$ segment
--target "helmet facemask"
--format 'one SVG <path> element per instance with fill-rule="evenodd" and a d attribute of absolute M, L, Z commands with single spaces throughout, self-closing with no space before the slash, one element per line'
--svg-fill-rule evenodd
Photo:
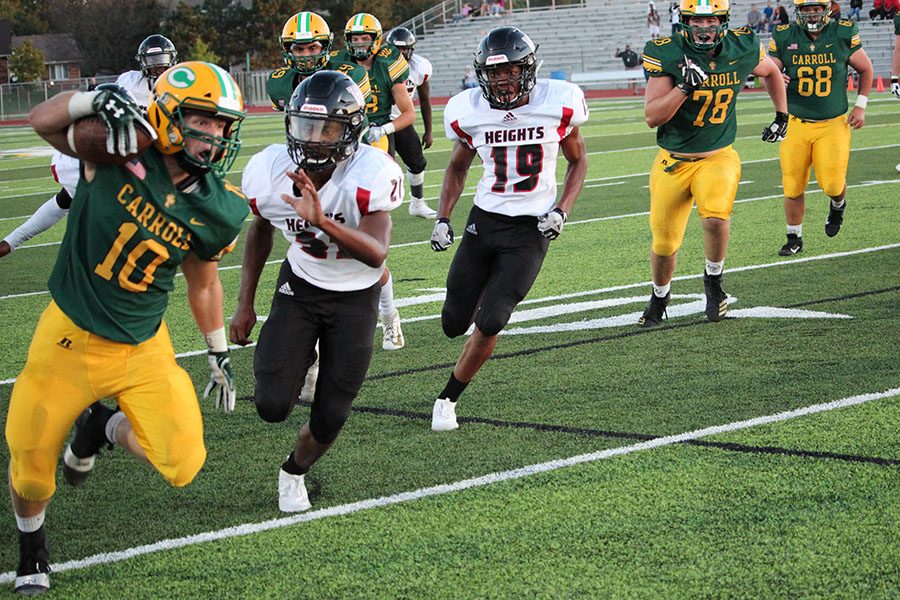
<path fill-rule="evenodd" d="M 353 58 L 360 60 L 364 60 L 375 54 L 375 35 L 368 32 L 355 33 L 347 32 L 345 35 L 346 48 Z M 367 35 L 371 38 L 369 42 L 359 42 L 353 43 L 351 40 L 353 36 L 360 36 Z"/>
<path fill-rule="evenodd" d="M 532 90 L 536 82 L 536 76 L 537 66 L 534 54 L 530 54 L 520 60 L 513 62 L 507 62 L 503 56 L 492 56 L 488 57 L 485 65 L 475 65 L 476 75 L 484 96 L 493 107 L 504 110 L 515 108 Z M 520 67 L 520 72 L 518 76 L 501 76 L 498 71 L 506 71 L 515 66 Z M 503 60 L 493 61 L 498 58 Z"/>
<path fill-rule="evenodd" d="M 139 60 L 141 67 L 141 74 L 145 77 L 153 84 L 160 75 L 170 67 L 175 65 L 177 61 L 177 53 L 173 52 L 163 51 L 163 52 L 140 55 Z"/>
<path fill-rule="evenodd" d="M 220 177 L 225 175 L 236 159 L 241 145 L 239 131 L 243 118 L 242 112 L 233 115 L 207 110 L 201 107 L 189 106 L 185 100 L 180 103 L 171 111 L 166 108 L 164 99 L 160 104 L 160 109 L 172 125 L 179 130 L 181 138 L 181 150 L 177 156 L 179 165 L 192 175 L 201 175 L 209 171 Z M 212 118 L 224 120 L 226 124 L 222 135 L 214 135 L 187 125 L 187 117 L 193 113 L 201 113 Z M 209 150 L 195 156 L 189 149 L 188 140 L 197 140 L 208 146 Z"/>
<path fill-rule="evenodd" d="M 698 26 L 690 24 L 691 17 L 699 17 L 702 15 L 682 15 L 682 33 L 688 46 L 696 50 L 703 52 L 712 50 L 718 47 L 722 42 L 728 29 L 728 17 L 720 15 L 711 15 L 718 19 L 718 25 L 708 26 Z"/>
<path fill-rule="evenodd" d="M 293 162 L 306 171 L 320 171 L 334 168 L 341 162 L 352 156 L 358 146 L 364 122 L 364 116 L 359 113 L 339 117 L 319 115 L 299 111 L 289 106 L 286 109 L 285 123 L 286 127 L 288 152 Z"/>
<path fill-rule="evenodd" d="M 332 38 L 326 38 L 324 39 L 294 40 L 282 40 L 282 55 L 287 65 L 293 68 L 306 77 L 324 68 L 328 61 L 328 57 L 332 44 Z M 313 43 L 318 43 L 321 47 L 320 53 L 314 54 L 299 55 L 292 52 L 292 48 L 296 45 L 304 46 Z"/>
<path fill-rule="evenodd" d="M 795 17 L 797 21 L 804 30 L 813 33 L 820 33 L 828 22 L 829 6 L 824 3 L 809 3 L 795 6 Z"/>

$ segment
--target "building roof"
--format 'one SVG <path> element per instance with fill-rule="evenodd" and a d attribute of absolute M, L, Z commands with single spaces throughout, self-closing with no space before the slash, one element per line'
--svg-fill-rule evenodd
<path fill-rule="evenodd" d="M 12 47 L 15 48 L 25 41 L 30 40 L 34 46 L 42 52 L 45 63 L 60 63 L 81 62 L 83 57 L 72 34 L 64 33 L 58 34 L 47 34 L 24 36 L 12 36 Z"/>

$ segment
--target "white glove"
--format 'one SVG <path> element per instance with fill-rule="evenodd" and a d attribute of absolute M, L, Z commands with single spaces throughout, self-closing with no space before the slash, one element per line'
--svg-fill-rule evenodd
<path fill-rule="evenodd" d="M 228 350 L 221 352 L 213 352 L 211 349 L 208 353 L 208 360 L 211 371 L 211 378 L 205 389 L 203 399 L 209 397 L 211 393 L 215 395 L 215 409 L 223 408 L 225 413 L 230 413 L 234 410 L 236 399 L 236 390 L 233 373 L 230 363 L 230 354 Z"/>
<path fill-rule="evenodd" d="M 454 234 L 450 222 L 448 218 L 438 218 L 435 224 L 431 238 L 431 243 L 433 251 L 443 251 L 447 250 L 454 240 Z"/>
<path fill-rule="evenodd" d="M 566 213 L 561 209 L 557 207 L 552 210 L 541 217 L 538 218 L 537 228 L 546 239 L 555 240 L 560 234 L 567 219 Z"/>
<path fill-rule="evenodd" d="M 900 100 L 900 77 L 894 76 L 893 78 L 892 76 L 891 90 L 893 94 Z"/>
<path fill-rule="evenodd" d="M 697 89 L 702 86 L 705 81 L 709 78 L 706 72 L 687 57 L 685 57 L 681 67 L 681 74 L 684 81 L 676 86 L 686 95 L 690 95 Z"/>
<path fill-rule="evenodd" d="M 382 126 L 371 126 L 368 131 L 367 140 L 370 144 L 376 142 L 384 136 L 386 132 Z"/>

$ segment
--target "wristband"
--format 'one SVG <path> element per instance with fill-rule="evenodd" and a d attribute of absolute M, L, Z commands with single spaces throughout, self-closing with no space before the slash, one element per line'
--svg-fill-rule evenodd
<path fill-rule="evenodd" d="M 96 114 L 92 105 L 95 97 L 102 92 L 93 90 L 92 92 L 77 92 L 72 95 L 68 103 L 68 114 L 73 121 L 89 115 Z"/>
<path fill-rule="evenodd" d="M 394 133 L 396 130 L 394 123 L 391 121 L 382 126 L 382 129 L 385 135 L 389 135 Z"/>
<path fill-rule="evenodd" d="M 217 330 L 204 334 L 205 340 L 209 350 L 212 352 L 220 353 L 228 350 L 227 340 L 224 326 Z"/>
<path fill-rule="evenodd" d="M 859 95 L 856 99 L 855 106 L 864 109 L 866 109 L 867 105 L 868 97 L 863 95 Z"/>

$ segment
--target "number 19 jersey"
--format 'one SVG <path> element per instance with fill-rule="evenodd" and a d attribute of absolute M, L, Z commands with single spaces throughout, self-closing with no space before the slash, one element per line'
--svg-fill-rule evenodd
<path fill-rule="evenodd" d="M 300 196 L 285 172 L 297 170 L 284 144 L 273 144 L 253 156 L 244 170 L 242 186 L 254 214 L 268 220 L 291 243 L 286 256 L 295 275 L 320 288 L 335 291 L 354 291 L 371 287 L 380 279 L 383 267 L 373 268 L 352 257 L 325 233 L 301 218 L 291 206 L 282 200 L 282 194 Z M 394 210 L 402 203 L 404 186 L 401 169 L 386 152 L 361 144 L 352 156 L 338 164 L 329 181 L 317 192 L 325 216 L 350 228 L 358 228 L 361 218 L 370 212 Z"/>
<path fill-rule="evenodd" d="M 485 211 L 510 216 L 542 216 L 552 209 L 556 201 L 556 166 L 560 142 L 579 126 L 587 121 L 589 114 L 582 90 L 578 86 L 564 81 L 539 79 L 529 94 L 529 102 L 523 106 L 508 110 L 493 109 L 483 95 L 481 88 L 472 88 L 459 93 L 451 98 L 444 112 L 444 124 L 447 137 L 477 151 L 483 163 L 483 173 L 478 185 L 474 203 Z"/>

